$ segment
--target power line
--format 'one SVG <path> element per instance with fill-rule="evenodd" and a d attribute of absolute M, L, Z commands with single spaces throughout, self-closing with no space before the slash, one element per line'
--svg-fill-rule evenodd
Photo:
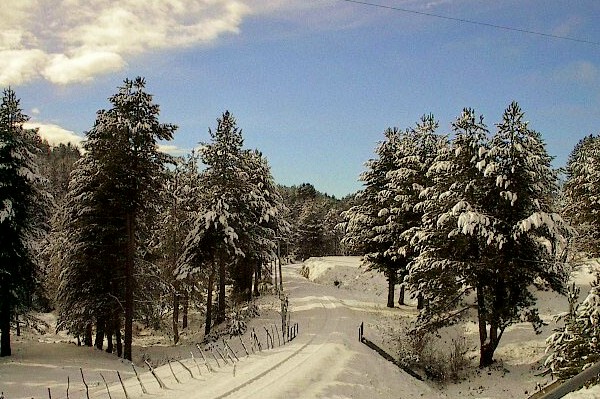
<path fill-rule="evenodd" d="M 600 46 L 600 42 L 564 36 L 523 29 L 500 25 L 461 18 L 452 17 L 443 15 L 426 12 L 407 9 L 399 7 L 379 4 L 365 1 L 353 0 L 338 0 L 350 3 L 379 8 L 431 17 L 441 19 L 493 28 L 541 36 L 554 39 L 566 40 L 576 42 L 590 44 Z"/>

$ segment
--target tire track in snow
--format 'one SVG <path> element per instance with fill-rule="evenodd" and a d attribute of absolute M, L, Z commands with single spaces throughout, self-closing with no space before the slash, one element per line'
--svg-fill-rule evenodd
<path fill-rule="evenodd" d="M 236 393 L 250 385 L 259 381 L 274 371 L 295 358 L 309 347 L 318 338 L 328 337 L 328 335 L 320 334 L 317 332 L 322 332 L 331 320 L 331 309 L 335 308 L 334 302 L 328 297 L 320 297 L 327 301 L 327 305 L 323 300 L 318 300 L 324 310 L 324 317 L 320 318 L 322 321 L 319 328 L 315 329 L 312 337 L 305 343 L 291 354 L 274 365 L 265 370 L 256 376 L 247 380 L 234 388 L 218 396 L 214 397 L 214 399 L 219 399 L 226 398 Z M 330 341 L 326 339 L 323 343 L 319 344 L 319 349 L 326 345 Z M 306 362 L 314 353 L 307 355 L 307 358 L 300 362 L 299 364 Z M 265 385 L 256 390 L 255 392 L 265 389 Z M 319 352 L 317 349 L 315 353 Z"/>

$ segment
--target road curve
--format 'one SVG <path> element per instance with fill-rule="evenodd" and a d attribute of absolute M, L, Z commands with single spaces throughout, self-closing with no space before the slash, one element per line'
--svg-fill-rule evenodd
<path fill-rule="evenodd" d="M 289 295 L 291 318 L 300 324 L 300 334 L 291 343 L 241 359 L 225 378 L 214 374 L 205 381 L 192 380 L 178 387 L 176 392 L 171 391 L 168 397 L 189 399 L 212 398 L 402 398 L 424 397 L 433 398 L 440 396 L 426 384 L 411 377 L 358 341 L 357 332 L 360 321 L 369 321 L 374 307 L 361 304 L 353 299 L 348 291 L 313 283 L 298 275 L 299 265 L 284 266 L 285 292 Z"/>

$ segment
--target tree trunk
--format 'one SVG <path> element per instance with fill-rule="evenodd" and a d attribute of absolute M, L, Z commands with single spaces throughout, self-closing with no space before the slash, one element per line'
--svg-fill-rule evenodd
<path fill-rule="evenodd" d="M 225 297 L 226 285 L 226 267 L 225 262 L 221 259 L 219 259 L 219 288 L 218 305 L 216 321 L 217 324 L 221 323 L 225 321 L 226 305 Z"/>
<path fill-rule="evenodd" d="M 95 347 L 100 350 L 104 349 L 103 348 L 103 346 L 105 331 L 105 322 L 104 318 L 98 318 L 96 324 L 96 330 Z"/>
<path fill-rule="evenodd" d="M 113 338 L 113 332 L 112 327 L 110 328 L 108 328 L 106 332 L 107 346 L 106 352 L 108 353 L 112 353 L 114 351 Z"/>
<path fill-rule="evenodd" d="M 124 337 L 124 349 L 123 358 L 130 361 L 132 360 L 132 335 L 133 313 L 133 295 L 134 283 L 133 279 L 134 263 L 134 254 L 135 248 L 134 235 L 134 217 L 132 212 L 128 212 L 126 216 L 127 244 L 127 250 L 125 266 L 125 314 Z"/>
<path fill-rule="evenodd" d="M 172 319 L 173 337 L 174 344 L 177 344 L 179 340 L 179 329 L 178 331 L 179 324 L 178 326 L 179 318 L 179 296 L 177 292 L 177 286 L 174 293 L 173 294 L 173 315 Z"/>
<path fill-rule="evenodd" d="M 419 293 L 417 296 L 417 309 L 420 310 L 424 308 L 425 304 L 424 297 L 422 293 Z"/>
<path fill-rule="evenodd" d="M 390 308 L 394 308 L 394 294 L 396 282 L 396 271 L 390 268 L 389 268 L 386 274 L 387 274 L 388 284 L 388 290 L 387 307 Z"/>
<path fill-rule="evenodd" d="M 121 330 L 120 318 L 121 317 L 117 316 L 114 321 L 114 328 L 115 338 L 117 350 L 117 357 L 121 357 L 123 352 L 123 348 Z"/>
<path fill-rule="evenodd" d="M 261 273 L 262 267 L 261 260 L 258 260 L 255 267 L 254 276 L 254 283 L 253 292 L 255 297 L 261 296 L 260 295 L 259 288 L 259 284 L 262 278 Z"/>
<path fill-rule="evenodd" d="M 94 346 L 93 345 L 93 344 L 92 324 L 88 323 L 86 326 L 86 328 L 84 338 L 84 345 L 90 347 Z"/>
<path fill-rule="evenodd" d="M 488 336 L 487 321 L 483 315 L 489 312 L 485 300 L 484 286 L 480 284 L 477 287 L 476 298 L 477 296 L 478 319 L 478 323 L 480 346 L 480 358 L 479 367 L 482 368 L 490 365 L 494 362 L 493 358 L 496 347 L 497 348 L 499 339 L 498 338 L 496 323 L 490 323 L 490 331 Z"/>
<path fill-rule="evenodd" d="M 187 329 L 188 327 L 188 320 L 189 300 L 189 293 L 186 292 L 184 295 L 183 302 L 182 326 L 182 329 Z"/>
<path fill-rule="evenodd" d="M 10 319 L 11 315 L 10 308 L 7 298 L 4 298 L 3 304 L 0 313 L 0 357 L 11 356 L 12 352 L 11 350 L 10 333 Z"/>
<path fill-rule="evenodd" d="M 400 290 L 399 294 L 398 303 L 400 305 L 405 305 L 405 287 L 403 283 L 401 283 L 400 286 Z"/>
<path fill-rule="evenodd" d="M 210 334 L 212 322 L 212 301 L 213 291 L 214 277 L 214 273 L 212 270 L 209 275 L 208 285 L 207 292 L 206 315 L 205 322 L 205 336 Z"/>

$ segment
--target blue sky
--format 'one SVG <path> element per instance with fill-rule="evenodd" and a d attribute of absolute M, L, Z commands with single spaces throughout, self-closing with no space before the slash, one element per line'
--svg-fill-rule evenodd
<path fill-rule="evenodd" d="M 600 44 L 581 43 L 336 0 L 142 0 L 3 0 L 9 3 L 0 14 L 0 85 L 14 87 L 23 108 L 44 136 L 60 142 L 92 128 L 96 111 L 109 106 L 107 99 L 127 77 L 145 76 L 148 88 L 161 108 L 161 121 L 179 125 L 172 149 L 184 152 L 209 139 L 208 132 L 223 111 L 230 110 L 243 130 L 246 147 L 260 149 L 269 160 L 276 182 L 288 185 L 310 182 L 319 190 L 341 197 L 361 188 L 357 179 L 387 126 L 410 127 L 425 113 L 433 113 L 440 122 L 440 133 L 449 133 L 451 122 L 464 107 L 474 107 L 492 129 L 511 100 L 518 100 L 533 128 L 541 133 L 557 166 L 563 166 L 571 150 L 584 135 L 600 132 Z M 508 0 L 371 0 L 377 4 L 600 43 L 600 3 L 595 0 L 564 1 Z"/>

